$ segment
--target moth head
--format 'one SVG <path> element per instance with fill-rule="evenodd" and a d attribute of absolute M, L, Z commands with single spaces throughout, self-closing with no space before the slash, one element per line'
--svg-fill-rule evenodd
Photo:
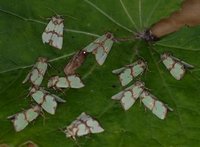
<path fill-rule="evenodd" d="M 66 130 L 64 130 L 64 134 L 65 133 L 67 138 L 74 138 L 72 139 L 76 140 L 75 135 L 76 137 L 76 133 L 78 130 L 76 127 L 70 126 L 69 127 L 68 126 Z"/>
<path fill-rule="evenodd" d="M 113 39 L 113 34 L 109 32 L 108 32 L 104 35 L 106 35 L 106 38 L 111 39 Z"/>
<path fill-rule="evenodd" d="M 143 59 L 139 59 L 137 62 L 140 66 L 146 68 L 147 66 L 146 60 L 145 62 Z"/>
<path fill-rule="evenodd" d="M 52 20 L 55 25 L 59 25 L 59 24 L 63 23 L 64 20 L 61 15 L 57 15 L 55 16 L 54 17 L 53 15 Z"/>
<path fill-rule="evenodd" d="M 142 87 L 146 84 L 142 81 L 136 81 L 135 84 L 137 86 Z"/>
<path fill-rule="evenodd" d="M 161 60 L 164 60 L 170 56 L 172 55 L 168 52 L 163 52 L 165 53 L 161 54 Z"/>

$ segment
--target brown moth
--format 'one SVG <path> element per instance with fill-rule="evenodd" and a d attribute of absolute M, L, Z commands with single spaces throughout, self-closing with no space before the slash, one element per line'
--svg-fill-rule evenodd
<path fill-rule="evenodd" d="M 80 50 L 80 51 L 76 53 L 65 67 L 64 69 L 64 73 L 67 75 L 74 75 L 76 70 L 82 65 L 86 58 L 88 54 L 89 53 L 83 50 Z"/>

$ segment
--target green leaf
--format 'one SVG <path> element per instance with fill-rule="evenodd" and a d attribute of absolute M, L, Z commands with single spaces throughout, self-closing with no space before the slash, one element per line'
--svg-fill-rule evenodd
<path fill-rule="evenodd" d="M 86 86 L 81 89 L 72 89 L 66 90 L 64 94 L 50 90 L 67 101 L 65 104 L 59 104 L 58 108 L 54 116 L 45 113 L 44 117 L 40 117 L 19 133 L 15 132 L 11 122 L 6 117 L 28 108 L 34 103 L 30 97 L 26 97 L 28 93 L 29 84 L 22 85 L 22 82 L 36 60 L 40 56 L 44 56 L 50 59 L 50 64 L 58 70 L 54 70 L 50 66 L 42 86 L 46 87 L 47 81 L 52 75 L 56 75 L 63 76 L 63 68 L 73 53 L 84 47 L 94 40 L 99 35 L 101 35 L 108 31 L 113 32 L 115 36 L 121 38 L 133 35 L 134 31 L 143 31 L 162 18 L 169 16 L 171 12 L 179 8 L 182 0 L 90 0 L 65 0 L 60 1 L 46 0 L 41 1 L 37 0 L 32 1 L 24 0 L 19 1 L 13 0 L 8 2 L 6 1 L 0 1 L 0 15 L 1 19 L 0 26 L 0 101 L 0 144 L 3 143 L 13 146 L 17 146 L 29 140 L 33 141 L 40 146 L 48 147 L 63 146 L 78 146 L 92 147 L 101 146 L 112 147 L 121 146 L 125 147 L 140 146 L 200 146 L 200 129 L 199 125 L 200 119 L 200 94 L 199 90 L 200 84 L 200 55 L 199 38 L 200 27 L 189 28 L 185 27 L 180 31 L 163 38 L 153 46 L 143 41 L 138 40 L 118 43 L 115 43 L 106 61 L 103 66 L 98 66 L 93 55 L 89 55 L 84 65 L 77 71 L 81 75 Z M 123 89 L 120 85 L 117 77 L 111 73 L 112 70 L 131 63 L 137 59 L 136 50 L 148 62 L 149 70 L 141 78 L 154 95 L 174 109 L 174 112 L 169 112 L 165 120 L 160 120 L 142 105 L 138 102 L 128 111 L 125 113 L 118 102 L 111 100 L 111 96 L 117 93 Z M 85 112 L 97 118 L 105 130 L 103 133 L 78 138 L 76 142 L 66 137 L 59 129 L 69 125 L 81 112 Z M 48 21 L 45 19 L 50 17 L 55 14 L 48 8 L 54 9 L 59 15 L 70 15 L 76 18 L 65 17 L 64 45 L 61 51 L 42 43 L 41 36 Z M 177 57 L 195 66 L 195 69 L 187 73 L 181 81 L 176 81 L 170 74 L 161 62 L 158 54 L 164 51 L 170 51 Z"/>

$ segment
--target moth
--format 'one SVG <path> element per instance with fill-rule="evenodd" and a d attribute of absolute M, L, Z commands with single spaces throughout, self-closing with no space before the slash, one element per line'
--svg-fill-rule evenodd
<path fill-rule="evenodd" d="M 29 140 L 25 142 L 18 146 L 21 147 L 39 147 L 36 143 L 30 140 Z M 5 145 L 5 147 L 6 147 L 6 146 Z"/>
<path fill-rule="evenodd" d="M 181 80 L 183 77 L 186 71 L 186 69 L 193 68 L 194 68 L 194 66 L 187 63 L 175 57 L 174 57 L 169 53 L 166 52 L 161 55 L 161 59 L 166 68 L 170 71 L 171 75 L 177 80 Z"/>
<path fill-rule="evenodd" d="M 8 120 L 9 118 L 12 122 L 14 126 L 16 132 L 18 132 L 22 130 L 32 121 L 36 119 L 39 115 L 41 111 L 41 107 L 39 105 L 35 105 L 37 106 L 34 106 L 31 108 L 22 112 L 18 113 L 8 117 Z"/>
<path fill-rule="evenodd" d="M 112 97 L 113 100 L 119 100 L 122 106 L 125 111 L 129 109 L 135 102 L 139 97 L 144 90 L 145 86 L 144 88 L 144 83 L 139 81 L 136 81 L 134 84 L 124 90 L 113 96 Z"/>
<path fill-rule="evenodd" d="M 165 119 L 165 118 L 167 114 L 167 110 L 169 109 L 169 110 L 173 111 L 172 109 L 167 106 L 167 105 L 162 102 L 158 100 L 157 99 L 156 97 L 147 91 L 143 91 L 141 95 L 140 94 L 140 98 L 142 102 L 148 109 L 152 111 L 152 113 L 156 115 L 157 117 L 161 119 Z"/>
<path fill-rule="evenodd" d="M 70 125 L 65 128 L 64 133 L 65 133 L 67 138 L 70 137 L 72 137 L 75 141 L 76 137 L 82 136 L 93 133 L 93 134 L 98 133 L 100 133 L 104 131 L 104 129 L 100 126 L 99 122 L 84 112 L 79 116 L 78 116 L 76 120 L 71 123 Z"/>
<path fill-rule="evenodd" d="M 41 88 L 32 87 L 30 90 L 29 96 L 30 94 L 32 98 L 47 112 L 53 115 L 54 115 L 57 107 L 57 102 L 62 102 L 62 103 L 66 102 L 66 101 L 55 95 L 50 93 L 47 91 Z"/>
<path fill-rule="evenodd" d="M 112 33 L 108 32 L 106 33 L 84 48 L 83 50 L 89 53 L 92 52 L 95 56 L 96 60 L 99 65 L 103 65 L 107 57 L 107 56 L 111 49 L 114 41 L 114 37 Z"/>
<path fill-rule="evenodd" d="M 28 74 L 25 79 L 22 83 L 27 83 L 25 82 L 29 81 L 35 86 L 40 86 L 43 80 L 43 78 L 47 70 L 48 65 L 47 60 L 47 58 L 41 57 L 39 57 L 36 63 Z"/>
<path fill-rule="evenodd" d="M 147 69 L 147 65 L 146 62 L 141 59 L 138 60 L 132 64 L 124 66 L 124 67 L 117 69 L 112 71 L 112 73 L 117 74 L 119 77 L 120 82 L 122 86 L 125 86 L 130 83 L 133 79 L 139 75 L 140 75 Z"/>
<path fill-rule="evenodd" d="M 58 89 L 67 88 L 80 88 L 84 87 L 84 85 L 82 81 L 78 75 L 71 75 L 69 76 L 63 77 L 55 76 L 49 79 L 47 87 L 50 88 Z"/>
<path fill-rule="evenodd" d="M 42 35 L 42 39 L 43 43 L 47 43 L 52 46 L 59 49 L 62 49 L 63 41 L 63 35 L 64 23 L 64 19 L 59 15 L 55 15 L 57 16 L 53 16 L 47 26 L 46 26 L 45 30 Z"/>
<path fill-rule="evenodd" d="M 88 54 L 89 53 L 83 50 L 81 50 L 75 54 L 65 67 L 64 69 L 64 73 L 68 76 L 69 75 L 74 75 L 76 70 L 77 69 L 82 65 L 86 58 Z"/>

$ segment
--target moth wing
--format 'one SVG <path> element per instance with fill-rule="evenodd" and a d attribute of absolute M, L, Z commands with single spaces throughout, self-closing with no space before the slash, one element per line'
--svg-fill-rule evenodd
<path fill-rule="evenodd" d="M 55 25 L 52 20 L 51 20 L 46 27 L 45 30 L 42 35 L 42 39 L 43 43 L 49 43 L 50 39 L 51 39 L 52 33 L 49 31 L 53 31 L 55 27 Z"/>
<path fill-rule="evenodd" d="M 132 89 L 133 98 L 136 99 L 138 99 L 140 95 L 141 95 L 144 90 L 144 88 L 142 87 L 136 86 L 135 85 Z"/>
<path fill-rule="evenodd" d="M 80 88 L 84 87 L 84 85 L 81 79 L 79 79 L 81 78 L 76 75 L 72 75 L 67 77 L 70 83 L 71 84 L 69 84 L 71 88 Z"/>
<path fill-rule="evenodd" d="M 77 127 L 78 128 L 77 135 L 77 136 L 81 136 L 89 134 L 89 127 L 88 129 L 84 123 L 80 123 Z"/>
<path fill-rule="evenodd" d="M 123 70 L 124 71 L 120 73 L 119 76 L 120 81 L 122 86 L 125 86 L 130 83 L 133 79 L 133 77 L 131 73 L 131 69 L 129 68 L 127 68 Z"/>
<path fill-rule="evenodd" d="M 55 99 L 57 102 L 65 103 L 67 101 L 61 98 L 56 95 L 52 94 L 52 95 Z"/>
<path fill-rule="evenodd" d="M 60 24 L 59 24 L 55 26 L 55 31 L 54 29 L 55 33 L 52 34 L 52 39 L 51 37 L 52 42 L 52 46 L 53 46 L 59 49 L 62 49 L 63 41 L 63 34 L 64 24 L 62 23 Z"/>
<path fill-rule="evenodd" d="M 122 91 L 112 96 L 111 99 L 116 100 L 121 100 L 121 99 L 123 95 L 124 91 Z"/>
<path fill-rule="evenodd" d="M 26 118 L 29 122 L 30 122 L 36 119 L 39 115 L 40 107 L 39 106 L 35 106 L 35 107 L 29 109 L 25 112 Z"/>
<path fill-rule="evenodd" d="M 86 120 L 87 126 L 89 126 L 91 133 L 100 133 L 104 131 L 104 129 L 100 126 L 99 122 L 91 118 L 91 120 L 90 118 L 87 122 Z"/>
<path fill-rule="evenodd" d="M 144 68 L 139 65 L 136 65 L 132 67 L 132 72 L 133 70 L 132 76 L 136 77 L 142 73 L 144 72 Z"/>
<path fill-rule="evenodd" d="M 102 42 L 106 39 L 106 35 L 105 34 L 101 36 L 87 46 L 83 49 L 84 51 L 88 52 L 92 52 L 99 47 L 99 44 L 98 43 Z"/>
<path fill-rule="evenodd" d="M 116 69 L 111 72 L 114 74 L 120 74 L 125 68 L 126 67 L 121 67 L 123 68 Z"/>
<path fill-rule="evenodd" d="M 173 65 L 175 62 L 175 60 L 170 56 L 168 57 L 162 61 L 166 68 L 169 70 L 173 67 Z"/>
<path fill-rule="evenodd" d="M 194 68 L 194 66 L 184 61 L 180 60 L 180 59 L 173 56 L 172 57 L 173 59 L 183 64 L 185 67 L 190 68 Z"/>
<path fill-rule="evenodd" d="M 50 95 L 46 95 L 44 100 L 41 106 L 42 106 L 43 109 L 47 112 L 53 115 L 54 115 L 57 107 L 57 103 L 54 97 Z"/>
<path fill-rule="evenodd" d="M 39 71 L 41 75 L 42 73 L 43 77 L 45 73 L 46 73 L 48 65 L 46 62 L 39 62 L 36 67 Z"/>
<path fill-rule="evenodd" d="M 33 69 L 31 73 L 30 80 L 31 81 L 33 85 L 40 86 L 42 82 L 43 78 L 43 75 L 40 74 L 38 70 L 39 69 L 34 68 L 36 69 Z"/>
<path fill-rule="evenodd" d="M 135 99 L 134 99 L 132 94 L 131 91 L 126 91 L 123 95 L 122 99 L 121 100 L 121 104 L 125 111 L 126 111 L 135 103 Z"/>
<path fill-rule="evenodd" d="M 81 120 L 86 121 L 91 118 L 91 117 L 84 112 L 82 112 L 77 118 L 77 120 Z"/>
<path fill-rule="evenodd" d="M 170 71 L 171 75 L 177 80 L 181 80 L 181 79 L 184 75 L 185 74 L 185 70 L 184 65 L 180 64 L 182 63 L 177 62 L 177 64 L 176 62 L 174 66 Z"/>
<path fill-rule="evenodd" d="M 44 93 L 42 91 L 38 90 L 32 94 L 31 95 L 34 100 L 39 104 L 41 104 L 43 101 L 44 97 Z"/>
<path fill-rule="evenodd" d="M 17 114 L 16 114 L 13 121 L 14 127 L 17 133 L 18 132 L 22 130 L 28 125 L 28 121 L 27 121 L 25 116 L 24 113 L 19 113 Z"/>
<path fill-rule="evenodd" d="M 99 65 L 103 65 L 103 64 L 105 61 L 107 57 L 107 56 L 109 53 L 113 44 L 113 41 L 110 39 L 108 39 L 104 42 L 106 43 L 102 46 L 104 47 L 99 47 L 95 53 L 95 57 L 97 62 Z"/>
<path fill-rule="evenodd" d="M 153 109 L 155 100 L 153 99 L 151 95 L 146 95 L 145 97 L 144 93 L 142 93 L 141 98 L 143 103 L 148 109 L 152 110 Z"/>
<path fill-rule="evenodd" d="M 56 87 L 61 88 L 68 88 L 69 86 L 69 84 L 66 78 L 67 77 L 60 77 L 58 80 L 57 84 L 56 82 Z"/>
<path fill-rule="evenodd" d="M 130 90 L 135 86 L 133 85 L 120 92 L 112 96 L 111 99 L 116 100 L 121 100 L 121 98 L 122 98 L 124 93 L 129 90 Z"/>
<path fill-rule="evenodd" d="M 167 108 L 162 102 L 158 101 L 157 102 L 156 100 L 155 105 L 152 111 L 157 117 L 161 119 L 165 119 L 167 112 Z"/>
<path fill-rule="evenodd" d="M 30 79 L 31 73 L 32 72 L 29 72 L 25 79 L 24 79 L 22 83 L 24 84 L 25 83 Z"/>

